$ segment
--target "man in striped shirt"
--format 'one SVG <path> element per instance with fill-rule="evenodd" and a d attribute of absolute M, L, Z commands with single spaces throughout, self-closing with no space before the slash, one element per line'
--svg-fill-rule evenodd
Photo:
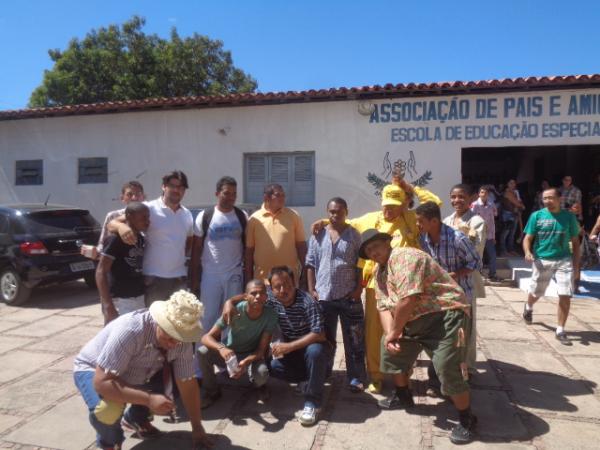
<path fill-rule="evenodd" d="M 148 421 L 150 412 L 165 416 L 173 410 L 171 372 L 175 377 L 175 381 L 191 421 L 193 441 L 197 444 L 212 445 L 203 428 L 201 421 L 199 388 L 194 376 L 192 342 L 200 340 L 202 329 L 198 324 L 202 314 L 202 306 L 194 296 L 184 291 L 178 291 L 167 301 L 157 301 L 148 309 L 140 310 L 120 316 L 111 322 L 86 344 L 74 361 L 74 380 L 89 410 L 89 419 L 97 434 L 97 447 L 104 449 L 120 449 L 124 439 L 123 426 L 133 431 L 141 438 L 155 437 L 161 432 Z M 124 410 L 129 402 L 130 408 Z"/>

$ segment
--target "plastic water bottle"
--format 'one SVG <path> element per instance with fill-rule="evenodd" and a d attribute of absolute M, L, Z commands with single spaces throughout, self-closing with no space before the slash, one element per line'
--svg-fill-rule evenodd
<path fill-rule="evenodd" d="M 272 350 L 273 350 L 274 345 L 281 343 L 281 340 L 275 340 L 270 343 L 270 347 L 271 351 L 272 359 L 276 360 L 278 359 L 280 359 L 284 356 L 276 356 L 274 355 Z"/>
<path fill-rule="evenodd" d="M 229 358 L 226 362 L 227 369 L 230 377 L 231 377 L 238 372 L 239 368 L 238 359 L 237 361 L 237 357 L 235 354 Z"/>

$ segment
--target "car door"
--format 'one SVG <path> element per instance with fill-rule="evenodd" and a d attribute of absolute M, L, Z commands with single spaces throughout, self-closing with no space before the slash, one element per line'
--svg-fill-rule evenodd
<path fill-rule="evenodd" d="M 8 215 L 5 213 L 0 212 L 0 268 L 4 267 L 10 263 L 10 256 L 12 240 L 9 232 L 10 226 L 9 228 L 10 221 Z"/>

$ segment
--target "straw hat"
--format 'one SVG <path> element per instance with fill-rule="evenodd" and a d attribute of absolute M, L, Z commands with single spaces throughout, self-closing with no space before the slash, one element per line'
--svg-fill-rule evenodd
<path fill-rule="evenodd" d="M 203 332 L 200 321 L 203 315 L 203 305 L 193 294 L 183 290 L 179 290 L 171 295 L 169 299 L 165 301 L 156 301 L 152 303 L 149 309 L 151 315 L 157 323 L 168 335 L 177 340 L 183 342 L 196 342 L 200 340 Z"/>

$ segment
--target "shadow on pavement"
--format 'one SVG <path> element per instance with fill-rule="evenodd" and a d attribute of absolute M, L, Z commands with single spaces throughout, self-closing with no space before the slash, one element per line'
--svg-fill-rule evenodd
<path fill-rule="evenodd" d="M 571 331 L 566 331 L 567 335 L 573 344 L 578 344 L 588 346 L 593 343 L 596 344 L 600 343 L 600 332 L 596 331 Z M 550 331 L 555 332 L 557 327 L 547 325 L 543 322 L 533 322 L 537 325 L 539 325 Z"/>
<path fill-rule="evenodd" d="M 576 412 L 579 408 L 571 402 L 569 397 L 586 395 L 593 396 L 593 390 L 598 385 L 590 380 L 571 379 L 567 377 L 549 372 L 541 371 L 531 371 L 523 367 L 505 362 L 489 359 L 491 365 L 503 374 L 515 393 L 516 403 L 520 406 L 559 412 Z"/>
<path fill-rule="evenodd" d="M 518 442 L 529 441 L 550 431 L 550 424 L 530 410 L 541 410 L 558 413 L 573 413 L 579 410 L 571 399 L 578 396 L 592 396 L 596 383 L 586 380 L 574 379 L 544 371 L 532 371 L 518 365 L 491 359 L 488 362 L 496 376 L 510 385 L 512 396 L 504 388 L 479 386 L 471 391 L 473 413 L 478 416 L 478 440 L 485 443 Z M 408 413 L 426 416 L 433 416 L 433 425 L 448 432 L 458 420 L 458 415 L 451 402 L 440 399 L 438 404 L 420 404 Z M 426 389 L 426 381 L 413 381 L 413 391 L 422 392 Z"/>
<path fill-rule="evenodd" d="M 63 283 L 40 287 L 33 290 L 31 297 L 25 304 L 18 306 L 21 308 L 53 309 L 67 309 L 91 305 L 95 303 L 99 304 L 98 290 L 89 288 L 83 281 L 73 281 L 71 282 Z"/>
<path fill-rule="evenodd" d="M 137 444 L 131 447 L 131 450 L 154 450 L 177 449 L 190 449 L 199 450 L 207 447 L 194 446 L 192 443 L 192 434 L 188 431 L 174 431 L 172 432 L 164 433 L 160 438 L 141 441 Z M 214 445 L 213 450 L 227 449 L 234 450 L 252 450 L 247 447 L 233 444 L 231 440 L 226 435 L 208 434 L 212 438 Z"/>

